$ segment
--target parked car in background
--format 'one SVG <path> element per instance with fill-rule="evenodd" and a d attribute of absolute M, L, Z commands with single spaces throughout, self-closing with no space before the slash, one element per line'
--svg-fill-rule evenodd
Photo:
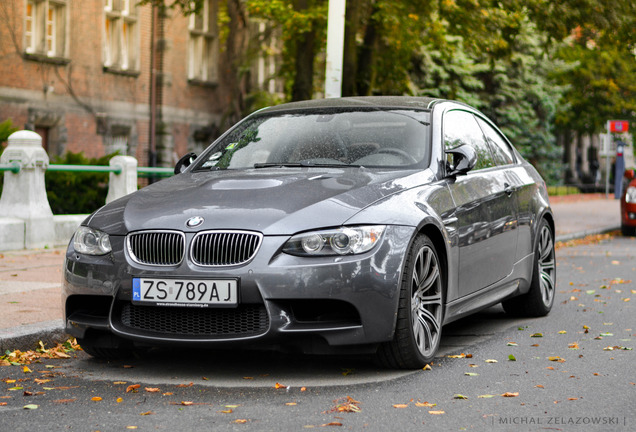
<path fill-rule="evenodd" d="M 623 192 L 620 205 L 621 207 L 621 226 L 622 234 L 626 236 L 632 236 L 636 235 L 636 177 L 635 170 L 631 169 L 624 171 L 623 186 Z"/>
<path fill-rule="evenodd" d="M 290 347 L 311 353 L 366 353 L 391 368 L 419 368 L 434 359 L 445 324 L 501 302 L 509 314 L 540 317 L 549 313 L 554 301 L 556 277 L 553 218 L 544 181 L 489 119 L 468 105 L 446 100 L 406 97 L 363 97 L 306 101 L 281 105 L 257 111 L 234 126 L 199 156 L 187 155 L 175 166 L 176 175 L 102 207 L 85 220 L 70 243 L 65 259 L 63 295 L 67 331 L 94 357 L 117 357 L 136 349 L 164 344 L 209 347 Z"/>

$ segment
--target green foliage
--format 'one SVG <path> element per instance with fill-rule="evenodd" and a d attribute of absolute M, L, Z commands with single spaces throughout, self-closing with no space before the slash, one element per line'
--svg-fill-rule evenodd
<path fill-rule="evenodd" d="M 4 144 L 7 140 L 10 135 L 19 130 L 14 127 L 11 119 L 8 119 L 0 123 L 0 155 L 4 148 Z"/>
<path fill-rule="evenodd" d="M 45 173 L 45 182 L 47 195 L 53 214 L 78 214 L 91 213 L 104 205 L 108 189 L 108 173 L 90 173 L 57 171 Z M 81 153 L 67 152 L 64 156 L 56 158 L 50 162 L 54 164 L 77 165 L 108 165 L 109 161 L 115 154 L 106 155 L 100 158 L 87 158 Z"/>

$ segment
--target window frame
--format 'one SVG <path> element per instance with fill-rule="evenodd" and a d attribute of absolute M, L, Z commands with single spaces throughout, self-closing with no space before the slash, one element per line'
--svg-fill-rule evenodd
<path fill-rule="evenodd" d="M 204 0 L 201 12 L 197 14 L 191 14 L 188 19 L 187 63 L 186 67 L 187 79 L 190 84 L 213 85 L 217 85 L 219 73 L 218 68 L 219 49 L 218 45 L 219 41 L 217 19 L 218 13 L 217 2 L 212 0 Z"/>
<path fill-rule="evenodd" d="M 105 0 L 103 10 L 103 58 L 102 62 L 104 71 L 114 73 L 135 76 L 140 75 L 140 51 L 139 20 L 138 7 L 127 0 Z"/>
<path fill-rule="evenodd" d="M 480 116 L 476 116 L 477 121 L 487 142 L 490 147 L 495 161 L 498 166 L 504 166 L 517 164 L 518 162 L 514 149 L 512 145 L 499 129 L 486 119 Z M 498 156 L 499 152 L 494 149 L 501 149 L 510 157 L 511 161 L 507 163 L 500 163 Z M 485 129 L 486 127 L 489 128 L 500 141 L 503 146 L 491 138 Z"/>
<path fill-rule="evenodd" d="M 68 40 L 69 18 L 69 0 L 25 0 L 24 5 L 24 11 L 23 54 L 26 59 L 59 64 L 65 64 L 69 62 L 68 57 L 69 44 Z"/>

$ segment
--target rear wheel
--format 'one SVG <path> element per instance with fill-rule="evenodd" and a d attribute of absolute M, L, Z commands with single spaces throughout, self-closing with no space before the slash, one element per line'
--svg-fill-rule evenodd
<path fill-rule="evenodd" d="M 395 333 L 392 341 L 385 343 L 380 346 L 376 355 L 379 362 L 387 367 L 407 369 L 420 368 L 432 361 L 438 349 L 441 336 L 443 312 L 443 276 L 438 255 L 432 242 L 426 235 L 420 235 L 415 240 L 407 259 L 400 287 L 400 295 Z"/>
<path fill-rule="evenodd" d="M 534 262 L 534 267 L 530 289 L 526 294 L 502 302 L 505 311 L 510 314 L 520 316 L 538 317 L 547 315 L 550 311 L 554 301 L 556 285 L 556 264 L 553 233 L 547 221 L 542 219 L 539 229 L 539 238 L 536 246 Z"/>

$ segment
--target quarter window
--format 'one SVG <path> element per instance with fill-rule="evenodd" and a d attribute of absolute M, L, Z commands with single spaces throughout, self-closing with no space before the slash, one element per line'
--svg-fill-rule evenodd
<path fill-rule="evenodd" d="M 514 154 L 508 143 L 506 141 L 498 132 L 482 119 L 477 119 L 484 133 L 493 153 L 495 161 L 499 165 L 507 165 L 515 162 Z"/>
<path fill-rule="evenodd" d="M 53 58 L 58 57 L 64 57 L 66 53 L 66 33 L 67 11 L 67 0 L 27 0 L 26 7 L 24 32 L 25 42 L 25 51 L 27 54 L 43 56 Z"/>
<path fill-rule="evenodd" d="M 104 0 L 104 67 L 110 70 L 121 71 L 138 71 L 139 46 L 138 39 L 138 26 L 137 7 L 129 0 Z"/>
<path fill-rule="evenodd" d="M 188 53 L 188 79 L 192 81 L 197 81 L 211 83 L 216 83 L 218 74 L 217 67 L 218 50 L 217 19 L 216 1 L 204 0 L 202 10 L 197 14 L 190 15 L 189 28 Z"/>
<path fill-rule="evenodd" d="M 477 155 L 477 162 L 474 170 L 492 167 L 496 165 L 491 152 L 483 134 L 475 118 L 470 112 L 456 110 L 448 112 L 444 116 L 444 120 L 443 124 L 444 130 L 444 141 L 446 149 L 450 149 L 455 148 L 461 145 L 469 145 L 474 148 Z"/>

